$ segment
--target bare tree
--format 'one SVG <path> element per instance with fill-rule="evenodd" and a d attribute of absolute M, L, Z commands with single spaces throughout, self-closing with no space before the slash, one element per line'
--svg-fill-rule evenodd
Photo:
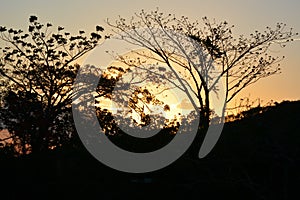
<path fill-rule="evenodd" d="M 285 57 L 275 57 L 270 54 L 269 50 L 272 45 L 278 45 L 285 48 L 286 43 L 291 42 L 297 33 L 293 33 L 292 29 L 286 30 L 286 24 L 278 23 L 274 28 L 268 27 L 262 32 L 256 31 L 248 37 L 242 35 L 235 37 L 232 31 L 233 27 L 225 21 L 219 23 L 214 20 L 210 20 L 205 17 L 202 20 L 204 25 L 200 25 L 197 21 L 192 22 L 186 17 L 176 18 L 173 14 L 166 15 L 156 10 L 148 13 L 143 10 L 139 14 L 135 14 L 131 19 L 127 20 L 121 17 L 113 23 L 107 21 L 119 39 L 124 40 L 129 43 L 149 51 L 132 50 L 135 57 L 117 55 L 117 59 L 131 67 L 140 68 L 151 73 L 155 73 L 159 71 L 160 65 L 151 68 L 145 64 L 149 59 L 153 63 L 158 62 L 163 63 L 167 66 L 168 70 L 172 72 L 172 76 L 165 77 L 171 84 L 185 92 L 187 96 L 198 111 L 200 115 L 199 131 L 193 144 L 190 151 L 192 155 L 197 156 L 204 136 L 209 126 L 212 111 L 211 100 L 212 93 L 218 93 L 219 89 L 218 84 L 224 84 L 225 97 L 224 106 L 233 99 L 241 90 L 263 78 L 280 73 L 279 62 Z"/>

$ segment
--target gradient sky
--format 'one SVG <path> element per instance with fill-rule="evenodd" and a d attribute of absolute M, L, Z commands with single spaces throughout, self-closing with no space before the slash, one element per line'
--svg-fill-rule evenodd
<path fill-rule="evenodd" d="M 41 22 L 51 22 L 55 25 L 59 25 L 64 26 L 66 30 L 76 33 L 79 30 L 93 31 L 96 25 L 104 25 L 105 18 L 113 19 L 120 15 L 124 17 L 129 17 L 142 9 L 149 10 L 154 10 L 157 6 L 163 13 L 173 13 L 177 16 L 185 15 L 192 19 L 200 19 L 204 16 L 214 18 L 218 21 L 225 20 L 235 25 L 234 33 L 248 35 L 255 30 L 262 30 L 267 26 L 275 26 L 277 22 L 285 22 L 289 27 L 293 27 L 295 31 L 300 33 L 300 0 L 287 0 L 283 1 L 273 0 L 254 0 L 250 1 L 234 0 L 220 1 L 207 0 L 203 1 L 199 0 L 175 0 L 171 1 L 153 0 L 144 1 L 138 0 L 65 0 L 54 0 L 50 1 L 36 0 L 19 1 L 13 0 L 0 0 L 0 25 L 18 28 L 27 29 L 29 15 L 37 15 Z M 295 41 L 283 49 L 277 48 L 273 48 L 274 52 L 279 50 L 278 56 L 285 55 L 286 59 L 281 64 L 282 74 L 273 76 L 260 81 L 243 91 L 238 98 L 248 96 L 252 99 L 261 98 L 265 103 L 271 100 L 277 101 L 288 100 L 300 100 L 300 65 L 300 41 Z"/>

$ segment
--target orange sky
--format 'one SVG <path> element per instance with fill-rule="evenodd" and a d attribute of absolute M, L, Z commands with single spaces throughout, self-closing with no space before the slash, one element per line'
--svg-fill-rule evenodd
<path fill-rule="evenodd" d="M 231 24 L 235 25 L 234 30 L 236 34 L 248 34 L 256 29 L 261 30 L 266 26 L 275 26 L 277 22 L 285 22 L 289 27 L 293 27 L 296 32 L 300 32 L 300 1 L 295 0 L 277 1 L 269 0 L 261 1 L 257 0 L 247 1 L 234 0 L 224 1 L 218 1 L 206 0 L 202 1 L 192 0 L 188 0 L 184 1 L 180 0 L 169 1 L 155 0 L 144 1 L 132 0 L 88 1 L 71 0 L 63 1 L 43 1 L 33 0 L 23 1 L 7 1 L 1 3 L 0 12 L 0 25 L 9 26 L 26 29 L 29 16 L 33 14 L 39 16 L 40 20 L 45 22 L 49 21 L 56 25 L 61 25 L 73 32 L 80 30 L 93 31 L 96 24 L 103 25 L 106 18 L 113 20 L 119 15 L 126 17 L 130 17 L 134 12 L 138 12 L 142 9 L 148 10 L 152 10 L 159 7 L 162 12 L 169 13 L 173 13 L 179 16 L 183 15 L 188 16 L 192 19 L 199 19 L 204 16 L 218 20 L 226 20 Z M 286 59 L 281 63 L 282 67 L 282 74 L 273 76 L 260 81 L 243 91 L 237 98 L 248 96 L 252 99 L 260 98 L 265 102 L 272 100 L 276 101 L 289 100 L 296 100 L 300 99 L 300 77 L 300 69 L 299 65 L 300 61 L 300 41 L 296 41 L 283 49 L 274 48 L 273 51 L 280 51 L 278 55 L 285 55 Z"/>

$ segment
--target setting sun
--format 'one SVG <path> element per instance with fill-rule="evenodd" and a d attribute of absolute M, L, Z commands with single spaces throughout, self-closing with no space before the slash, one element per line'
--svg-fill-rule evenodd
<path fill-rule="evenodd" d="M 237 1 L 181 0 L 165 1 L 159 0 L 145 1 L 129 0 L 91 1 L 34 1 L 2 1 L 0 8 L 0 161 L 1 199 L 135 199 L 251 199 L 298 199 L 300 144 L 299 128 L 300 98 L 300 55 L 300 1 L 291 0 L 283 1 Z"/>

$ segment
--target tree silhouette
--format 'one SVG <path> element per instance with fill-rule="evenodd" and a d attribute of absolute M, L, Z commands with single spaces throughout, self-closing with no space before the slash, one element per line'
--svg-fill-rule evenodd
<path fill-rule="evenodd" d="M 79 31 L 78 35 L 72 35 L 68 32 L 65 32 L 63 27 L 59 26 L 55 30 L 50 22 L 45 24 L 39 22 L 37 16 L 30 16 L 29 21 L 28 31 L 24 31 L 0 26 L 0 38 L 2 42 L 0 58 L 1 104 L 0 118 L 4 128 L 8 129 L 14 141 L 22 144 L 22 150 L 25 151 L 25 145 L 34 153 L 37 153 L 48 148 L 60 145 L 70 140 L 74 134 L 72 123 L 71 110 L 72 97 L 77 94 L 72 91 L 72 87 L 79 65 L 75 63 L 76 60 L 96 47 L 101 38 L 99 33 L 103 31 L 102 27 L 96 25 L 96 31 L 91 33 L 89 37 L 84 31 Z"/>
<path fill-rule="evenodd" d="M 197 21 L 192 22 L 185 16 L 178 18 L 171 14 L 167 15 L 156 10 L 148 13 L 143 10 L 129 20 L 127 20 L 121 17 L 114 23 L 107 22 L 113 29 L 116 35 L 122 40 L 148 50 L 149 51 L 131 50 L 136 57 L 117 55 L 116 58 L 132 68 L 142 68 L 151 73 L 164 73 L 168 70 L 174 74 L 165 78 L 171 84 L 185 92 L 188 98 L 192 103 L 194 107 L 200 114 L 200 121 L 198 133 L 191 147 L 190 154 L 197 157 L 205 134 L 209 126 L 212 111 L 211 100 L 211 95 L 219 91 L 218 84 L 222 81 L 225 88 L 225 98 L 224 107 L 229 102 L 241 91 L 248 86 L 263 78 L 280 73 L 279 63 L 283 58 L 275 57 L 269 54 L 268 49 L 273 45 L 277 44 L 282 47 L 287 43 L 291 42 L 294 35 L 292 29 L 286 30 L 286 24 L 279 23 L 273 28 L 268 27 L 262 32 L 256 31 L 248 37 L 243 35 L 236 37 L 232 32 L 233 26 L 228 25 L 226 21 L 218 23 L 215 20 L 211 21 L 205 17 L 202 19 L 204 24 L 201 27 Z M 150 60 L 154 63 L 164 63 L 168 69 L 161 69 L 160 65 L 150 67 L 145 63 Z"/>
<path fill-rule="evenodd" d="M 166 112 L 170 111 L 170 106 L 159 99 L 153 91 L 149 90 L 145 87 L 142 87 L 138 84 L 145 81 L 147 76 L 156 77 L 148 74 L 139 73 L 139 70 L 133 71 L 129 68 L 118 66 L 111 66 L 104 70 L 101 76 L 96 90 L 97 94 L 95 95 L 96 99 L 95 103 L 100 105 L 96 107 L 96 112 L 100 126 L 108 138 L 116 145 L 126 150 L 133 152 L 149 152 L 159 149 L 169 143 L 175 135 L 180 125 L 180 120 L 176 118 L 170 119 L 166 118 L 159 112 L 152 107 L 160 108 L 160 111 Z M 105 103 L 100 102 L 104 100 L 109 100 L 114 102 L 117 109 L 114 113 L 110 108 L 106 108 Z M 129 134 L 134 131 L 142 134 L 140 139 Z M 123 77 L 127 73 L 131 73 L 134 75 L 129 80 Z M 148 136 L 155 130 L 158 130 L 157 134 Z M 117 91 L 117 95 L 113 95 L 113 91 Z M 144 131 L 140 131 L 142 127 Z M 138 116 L 136 118 L 132 116 Z"/>

